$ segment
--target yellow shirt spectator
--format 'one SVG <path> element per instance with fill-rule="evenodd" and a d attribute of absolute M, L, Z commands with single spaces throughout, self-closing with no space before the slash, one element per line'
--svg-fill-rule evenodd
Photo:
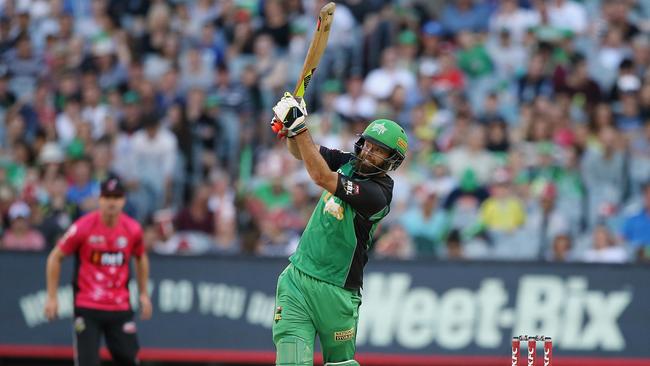
<path fill-rule="evenodd" d="M 525 210 L 520 200 L 515 197 L 496 198 L 492 197 L 484 201 L 480 209 L 480 215 L 482 223 L 490 230 L 501 231 L 513 231 L 525 223 Z"/>

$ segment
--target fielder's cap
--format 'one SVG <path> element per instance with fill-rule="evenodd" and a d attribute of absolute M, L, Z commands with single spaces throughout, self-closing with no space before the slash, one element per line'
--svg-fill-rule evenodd
<path fill-rule="evenodd" d="M 103 182 L 102 181 L 101 188 L 101 196 L 108 197 L 123 197 L 125 194 L 125 190 L 119 178 L 115 177 L 110 177 Z"/>

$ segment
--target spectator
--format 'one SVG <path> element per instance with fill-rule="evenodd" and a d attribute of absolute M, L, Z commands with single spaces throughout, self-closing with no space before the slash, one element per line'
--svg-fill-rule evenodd
<path fill-rule="evenodd" d="M 567 93 L 572 100 L 572 104 L 577 104 L 582 107 L 587 106 L 595 106 L 601 99 L 601 92 L 597 83 L 589 77 L 587 60 L 581 55 L 577 55 L 571 61 L 571 67 L 567 73 L 561 80 L 557 81 L 556 91 Z M 581 100 L 575 98 L 585 98 Z"/>
<path fill-rule="evenodd" d="M 74 220 L 76 220 L 80 215 L 79 207 L 75 204 L 67 199 L 66 195 L 68 187 L 65 177 L 59 174 L 47 188 L 47 202 L 43 204 L 39 207 L 41 221 L 39 225 L 39 229 L 42 233 L 49 249 L 53 247 L 56 242 Z"/>
<path fill-rule="evenodd" d="M 623 263 L 628 261 L 628 255 L 624 247 L 616 243 L 615 239 L 608 227 L 603 224 L 599 224 L 594 228 L 592 236 L 592 247 L 583 254 L 582 260 L 586 262 L 607 263 Z"/>
<path fill-rule="evenodd" d="M 488 25 L 489 13 L 487 4 L 480 2 L 475 2 L 471 0 L 460 0 L 452 2 L 448 2 L 445 6 L 442 13 L 441 21 L 447 33 L 452 35 L 464 30 L 477 32 L 486 30 Z"/>
<path fill-rule="evenodd" d="M 455 229 L 448 234 L 446 242 L 446 253 L 445 258 L 449 260 L 456 260 L 465 259 L 463 251 L 463 247 L 461 239 L 460 231 Z"/>
<path fill-rule="evenodd" d="M 527 69 L 525 74 L 518 79 L 518 99 L 520 103 L 531 102 L 539 96 L 550 97 L 553 92 L 552 82 L 548 76 L 544 74 L 544 61 L 540 55 L 533 55 L 529 61 Z"/>
<path fill-rule="evenodd" d="M 559 248 L 554 248 L 554 240 L 563 235 L 567 236 L 571 234 L 567 219 L 563 212 L 558 208 L 557 201 L 557 189 L 555 185 L 549 182 L 544 185 L 537 201 L 527 214 L 525 228 L 526 232 L 530 235 L 530 244 L 536 248 L 541 259 L 558 254 L 553 251 Z"/>
<path fill-rule="evenodd" d="M 617 131 L 612 127 L 602 128 L 598 136 L 599 146 L 589 149 L 585 154 L 582 160 L 581 167 L 582 174 L 588 193 L 588 203 L 590 208 L 588 221 L 590 225 L 594 225 L 598 218 L 598 214 L 605 206 L 610 205 L 617 206 L 622 200 L 625 181 L 624 164 L 624 153 L 617 148 Z"/>
<path fill-rule="evenodd" d="M 149 201 L 141 202 L 139 214 L 145 217 L 158 209 L 167 207 L 171 201 L 171 188 L 173 171 L 176 167 L 177 145 L 176 137 L 166 128 L 161 126 L 158 115 L 147 114 L 142 121 L 143 129 L 134 134 L 132 142 L 133 154 L 130 158 L 134 160 L 135 171 L 140 193 L 148 197 Z"/>
<path fill-rule="evenodd" d="M 212 86 L 214 78 L 213 73 L 213 67 L 207 59 L 203 58 L 200 47 L 192 47 L 183 54 L 180 65 L 180 83 L 181 89 L 187 91 L 194 88 L 198 88 L 206 91 Z"/>
<path fill-rule="evenodd" d="M 354 74 L 347 79 L 346 86 L 346 93 L 338 96 L 334 104 L 336 112 L 347 118 L 351 119 L 359 117 L 366 119 L 371 119 L 377 108 L 377 103 L 370 95 L 364 92 L 363 87 L 363 77 L 358 74 Z"/>
<path fill-rule="evenodd" d="M 449 214 L 449 218 L 450 228 L 463 229 L 471 230 L 476 226 L 480 224 L 479 209 L 484 201 L 490 196 L 485 188 L 480 185 L 473 170 L 466 170 L 463 174 L 456 189 L 452 190 L 445 202 L 444 206 Z"/>
<path fill-rule="evenodd" d="M 387 48 L 382 52 L 381 63 L 381 67 L 371 71 L 366 78 L 364 84 L 363 88 L 366 93 L 378 100 L 384 100 L 390 97 L 394 90 L 398 85 L 403 87 L 407 92 L 416 86 L 416 81 L 414 76 L 407 69 L 401 68 L 397 65 L 397 52 L 392 48 Z"/>
<path fill-rule="evenodd" d="M 83 214 L 93 210 L 97 207 L 97 199 L 99 196 L 99 181 L 92 179 L 92 162 L 87 156 L 83 156 L 72 162 L 71 183 L 68 188 L 66 199 L 70 202 L 78 206 Z"/>
<path fill-rule="evenodd" d="M 446 234 L 447 224 L 447 218 L 445 213 L 438 204 L 439 200 L 439 193 L 435 191 L 434 187 L 426 185 L 422 188 L 415 206 L 411 208 L 400 217 L 399 222 L 404 229 L 412 239 L 416 252 L 418 256 L 437 256 L 441 251 L 441 245 Z"/>
<path fill-rule="evenodd" d="M 11 91 L 14 92 L 19 99 L 27 96 L 31 96 L 36 86 L 37 79 L 45 74 L 46 70 L 42 57 L 33 51 L 32 42 L 26 33 L 18 38 L 14 49 L 4 54 L 3 61 L 8 68 L 8 72 L 12 75 L 10 86 Z"/>
<path fill-rule="evenodd" d="M 485 129 L 481 126 L 472 126 L 469 132 L 469 135 L 465 137 L 465 141 L 463 145 L 454 148 L 449 152 L 447 157 L 451 171 L 453 176 L 459 179 L 466 170 L 470 170 L 474 171 L 478 180 L 482 184 L 487 183 L 490 179 L 491 175 L 497 166 L 497 162 L 493 156 L 485 149 L 486 137 Z"/>
<path fill-rule="evenodd" d="M 552 252 L 550 256 L 550 261 L 555 262 L 569 262 L 573 260 L 572 253 L 572 240 L 570 236 L 566 234 L 559 234 L 553 238 L 552 245 Z"/>
<path fill-rule="evenodd" d="M 507 233 L 513 231 L 521 227 L 525 223 L 526 215 L 523 204 L 519 198 L 514 195 L 512 191 L 510 174 L 504 170 L 497 170 L 493 175 L 490 197 L 482 203 L 480 210 L 481 221 L 489 231 L 503 232 Z"/>
<path fill-rule="evenodd" d="M 547 2 L 549 20 L 552 25 L 558 28 L 565 29 L 579 35 L 583 33 L 587 30 L 587 15 L 583 4 L 570 0 L 552 0 Z"/>
<path fill-rule="evenodd" d="M 8 215 L 10 223 L 9 227 L 2 237 L 0 249 L 9 250 L 41 251 L 45 249 L 45 240 L 43 236 L 38 230 L 31 228 L 30 222 L 31 212 L 30 208 L 25 202 L 17 201 L 10 206 Z"/>
<path fill-rule="evenodd" d="M 174 226 L 177 231 L 196 231 L 211 235 L 215 234 L 215 219 L 213 211 L 211 211 L 209 206 L 210 192 L 210 187 L 206 185 L 201 186 L 196 188 L 189 206 L 178 213 L 174 219 Z"/>
<path fill-rule="evenodd" d="M 536 26 L 539 22 L 539 15 L 533 11 L 519 7 L 517 0 L 502 0 L 499 4 L 497 10 L 490 16 L 489 23 L 489 30 L 493 35 L 500 34 L 501 38 L 505 34 L 512 37 L 512 41 L 518 45 L 522 42 L 524 35 L 527 30 Z"/>
<path fill-rule="evenodd" d="M 514 41 L 510 32 L 505 28 L 498 32 L 498 35 L 487 41 L 486 50 L 495 67 L 496 76 L 506 80 L 511 80 L 518 74 L 523 71 L 522 65 L 526 65 L 528 56 L 526 50 L 518 43 Z"/>
<path fill-rule="evenodd" d="M 641 259 L 646 260 L 650 259 L 650 182 L 646 182 L 642 189 L 643 197 L 643 207 L 635 214 L 626 218 L 623 224 L 622 232 L 622 236 L 626 243 L 634 250 L 636 255 Z"/>
<path fill-rule="evenodd" d="M 414 257 L 415 253 L 414 246 L 409 236 L 405 230 L 401 225 L 392 225 L 384 235 L 376 242 L 374 252 L 375 256 L 379 258 L 410 259 Z"/>
<path fill-rule="evenodd" d="M 468 31 L 462 31 L 457 34 L 457 42 L 461 48 L 457 55 L 458 64 L 461 70 L 471 79 L 477 79 L 486 76 L 491 73 L 493 68 L 491 60 L 483 44 L 479 42 L 474 34 Z"/>

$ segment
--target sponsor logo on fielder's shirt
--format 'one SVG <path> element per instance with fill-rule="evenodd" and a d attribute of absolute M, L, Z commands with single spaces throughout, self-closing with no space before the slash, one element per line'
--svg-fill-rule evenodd
<path fill-rule="evenodd" d="M 123 265 L 125 261 L 124 254 L 121 252 L 109 252 L 93 251 L 90 258 L 90 262 L 96 265 L 107 266 L 112 266 L 117 267 Z"/>
<path fill-rule="evenodd" d="M 346 330 L 341 331 L 337 331 L 334 333 L 334 337 L 335 341 L 345 341 L 353 339 L 355 333 L 355 329 L 353 326 L 353 328 Z"/>
<path fill-rule="evenodd" d="M 119 236 L 116 241 L 116 246 L 121 249 L 125 248 L 128 244 L 128 239 L 124 236 Z"/>

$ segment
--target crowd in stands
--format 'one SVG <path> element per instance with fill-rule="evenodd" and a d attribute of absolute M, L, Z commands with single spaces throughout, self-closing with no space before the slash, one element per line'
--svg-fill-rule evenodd
<path fill-rule="evenodd" d="M 371 256 L 382 258 L 433 258 L 625 263 L 650 259 L 650 2 L 638 0 L 468 0 L 446 1 L 404 0 L 340 0 L 337 7 L 328 46 L 307 94 L 308 124 L 316 143 L 350 152 L 359 132 L 374 118 L 390 118 L 404 126 L 410 139 L 407 160 L 397 172 L 391 212 L 377 233 Z M 285 90 L 293 90 L 323 0 L 0 0 L 0 250 L 49 250 L 74 219 L 96 208 L 100 181 L 118 175 L 128 186 L 127 212 L 143 224 L 146 244 L 153 253 L 197 255 L 211 253 L 286 257 L 292 253 L 321 192 L 270 129 L 271 108 Z"/>

